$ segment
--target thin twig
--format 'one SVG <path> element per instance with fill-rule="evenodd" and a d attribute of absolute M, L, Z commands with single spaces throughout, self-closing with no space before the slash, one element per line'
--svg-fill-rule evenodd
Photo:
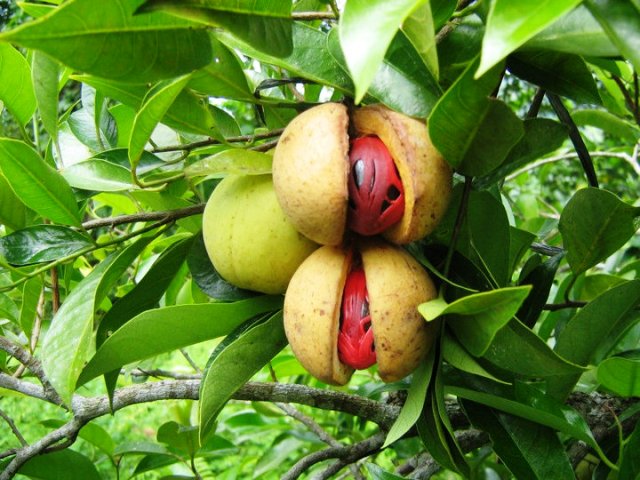
<path fill-rule="evenodd" d="M 529 119 L 536 118 L 538 115 L 546 92 L 543 88 L 538 88 L 535 93 L 525 118 Z"/>
<path fill-rule="evenodd" d="M 592 159 L 577 126 L 559 96 L 548 91 L 546 95 L 557 116 L 569 129 L 569 136 L 577 153 L 590 186 L 597 188 L 599 187 L 597 176 L 594 167 Z"/>
<path fill-rule="evenodd" d="M 111 227 L 123 224 L 143 222 L 159 220 L 170 221 L 176 220 L 190 216 L 197 215 L 204 211 L 205 204 L 199 204 L 180 209 L 164 211 L 144 212 L 134 214 L 111 217 L 103 218 L 87 221 L 82 224 L 83 229 L 90 230 L 102 227 Z"/>
<path fill-rule="evenodd" d="M 284 130 L 285 129 L 281 128 L 265 132 L 249 135 L 244 135 L 225 138 L 224 142 L 220 140 L 212 138 L 200 141 L 184 144 L 160 147 L 152 149 L 152 153 L 161 153 L 177 151 L 191 151 L 195 149 L 214 145 L 218 145 L 226 143 L 252 143 L 258 140 L 273 138 L 281 135 Z"/>
<path fill-rule="evenodd" d="M 293 20 L 302 21 L 307 21 L 324 20 L 328 21 L 339 20 L 336 14 L 332 12 L 313 12 L 292 12 L 291 16 Z"/>
<path fill-rule="evenodd" d="M 11 430 L 18 440 L 23 447 L 29 445 L 25 439 L 17 427 L 15 423 L 12 418 L 8 415 L 0 408 L 0 417 L 4 419 L 9 426 Z"/>

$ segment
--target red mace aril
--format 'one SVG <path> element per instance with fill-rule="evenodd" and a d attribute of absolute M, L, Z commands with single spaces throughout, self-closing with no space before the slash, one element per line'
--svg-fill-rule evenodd
<path fill-rule="evenodd" d="M 348 225 L 350 229 L 362 235 L 370 236 L 381 233 L 402 219 L 404 213 L 405 205 L 403 185 L 393 159 L 384 143 L 377 136 L 366 136 L 357 138 L 352 141 L 349 154 L 350 168 L 350 173 L 348 181 L 349 199 Z"/>
<path fill-rule="evenodd" d="M 369 301 L 364 270 L 360 264 L 353 267 L 347 277 L 343 294 L 341 310 L 340 330 L 338 338 L 338 354 L 341 362 L 355 369 L 365 369 L 376 363 L 376 354 L 374 344 L 373 330 L 371 328 L 371 316 L 369 310 Z"/>

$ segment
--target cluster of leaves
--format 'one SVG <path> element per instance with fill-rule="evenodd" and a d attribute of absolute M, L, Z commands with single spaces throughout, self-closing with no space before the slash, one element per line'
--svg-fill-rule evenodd
<path fill-rule="evenodd" d="M 620 414 L 621 434 L 596 438 L 587 420 L 565 403 L 575 390 L 607 392 L 620 398 L 640 397 L 640 263 L 637 259 L 640 113 L 638 78 L 640 67 L 640 3 L 609 0 L 558 0 L 550 2 L 423 0 L 348 0 L 343 7 L 324 1 L 123 0 L 20 2 L 19 7 L 33 19 L 0 34 L 0 98 L 22 138 L 0 138 L 0 386 L 6 394 L 30 396 L 65 407 L 74 415 L 67 423 L 45 422 L 50 433 L 39 442 L 27 443 L 7 415 L 3 415 L 19 444 L 3 453 L 6 479 L 19 472 L 36 478 L 54 478 L 60 470 L 80 478 L 100 478 L 88 456 L 70 449 L 39 455 L 73 443 L 77 436 L 94 445 L 118 472 L 123 458 L 136 458 L 131 474 L 181 472 L 170 467 L 182 463 L 191 476 L 258 473 L 293 478 L 315 463 L 295 463 L 307 450 L 320 451 L 322 442 L 265 405 L 246 413 L 227 403 L 252 379 L 304 383 L 319 390 L 329 388 L 308 377 L 286 348 L 281 315 L 282 298 L 238 290 L 221 279 L 210 265 L 199 233 L 201 208 L 221 175 L 270 173 L 270 150 L 284 125 L 301 110 L 327 100 L 378 103 L 426 121 L 432 141 L 456 171 L 456 184 L 449 212 L 433 236 L 407 247 L 440 282 L 441 297 L 418 307 L 425 320 L 440 324 L 438 340 L 427 362 L 408 380 L 381 388 L 373 370 L 357 374 L 343 402 L 363 397 L 382 403 L 392 392 L 408 389 L 406 401 L 384 439 L 373 424 L 361 425 L 349 415 L 310 411 L 317 421 L 302 423 L 333 432 L 319 435 L 330 447 L 371 445 L 361 453 L 341 453 L 354 461 L 372 454 L 367 470 L 373 478 L 397 478 L 390 470 L 426 450 L 440 467 L 468 478 L 489 469 L 503 476 L 575 478 L 568 446 L 580 440 L 596 453 L 599 479 L 611 472 L 624 479 L 639 475 L 637 403 Z M 196 379 L 185 380 L 182 394 L 167 390 L 166 398 L 198 398 L 197 417 L 159 426 L 156 443 L 115 445 L 108 433 L 88 421 L 108 412 L 85 393 L 104 389 L 114 411 L 128 405 L 121 369 L 161 365 L 162 356 L 214 338 L 220 340 Z M 490 435 L 493 451 L 472 453 L 455 432 L 470 425 Z M 237 445 L 255 445 L 255 432 L 268 432 L 269 453 L 240 455 Z M 452 422 L 446 397 L 463 406 L 466 424 Z M 79 87 L 79 96 L 69 108 L 59 101 L 62 91 Z M 232 467 L 225 456 L 238 456 L 243 460 Z"/>

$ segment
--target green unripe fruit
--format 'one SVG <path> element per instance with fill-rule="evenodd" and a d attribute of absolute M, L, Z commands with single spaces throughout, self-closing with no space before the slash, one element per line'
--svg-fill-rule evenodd
<path fill-rule="evenodd" d="M 257 175 L 239 176 L 235 175 L 227 177 L 220 182 L 208 200 L 203 217 L 203 236 L 208 255 L 217 271 L 224 279 L 238 287 L 271 294 L 284 293 L 291 277 L 303 260 L 317 248 L 316 244 L 299 233 L 295 229 L 285 216 L 275 196 L 271 175 Z"/>

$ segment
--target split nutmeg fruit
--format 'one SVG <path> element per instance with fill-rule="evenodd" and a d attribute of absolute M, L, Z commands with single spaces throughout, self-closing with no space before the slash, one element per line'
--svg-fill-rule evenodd
<path fill-rule="evenodd" d="M 452 170 L 431 143 L 425 123 L 390 110 L 382 105 L 372 105 L 354 109 L 350 116 L 346 106 L 336 103 L 327 103 L 307 110 L 292 120 L 285 129 L 275 150 L 273 164 L 273 180 L 278 199 L 286 215 L 301 233 L 319 244 L 338 245 L 344 240 L 346 228 L 365 236 L 381 234 L 393 243 L 406 244 L 424 237 L 433 230 L 445 212 L 451 194 Z"/>
<path fill-rule="evenodd" d="M 299 267 L 289 283 L 284 304 L 284 324 L 287 337 L 294 353 L 300 362 L 313 376 L 329 384 L 343 385 L 348 382 L 354 370 L 366 368 L 377 362 L 379 376 L 386 382 L 397 381 L 412 372 L 425 357 L 433 341 L 432 325 L 426 323 L 417 310 L 417 305 L 438 296 L 435 287 L 428 275 L 416 260 L 404 250 L 379 239 L 362 239 L 355 249 L 339 246 L 323 246 L 311 254 Z"/>

